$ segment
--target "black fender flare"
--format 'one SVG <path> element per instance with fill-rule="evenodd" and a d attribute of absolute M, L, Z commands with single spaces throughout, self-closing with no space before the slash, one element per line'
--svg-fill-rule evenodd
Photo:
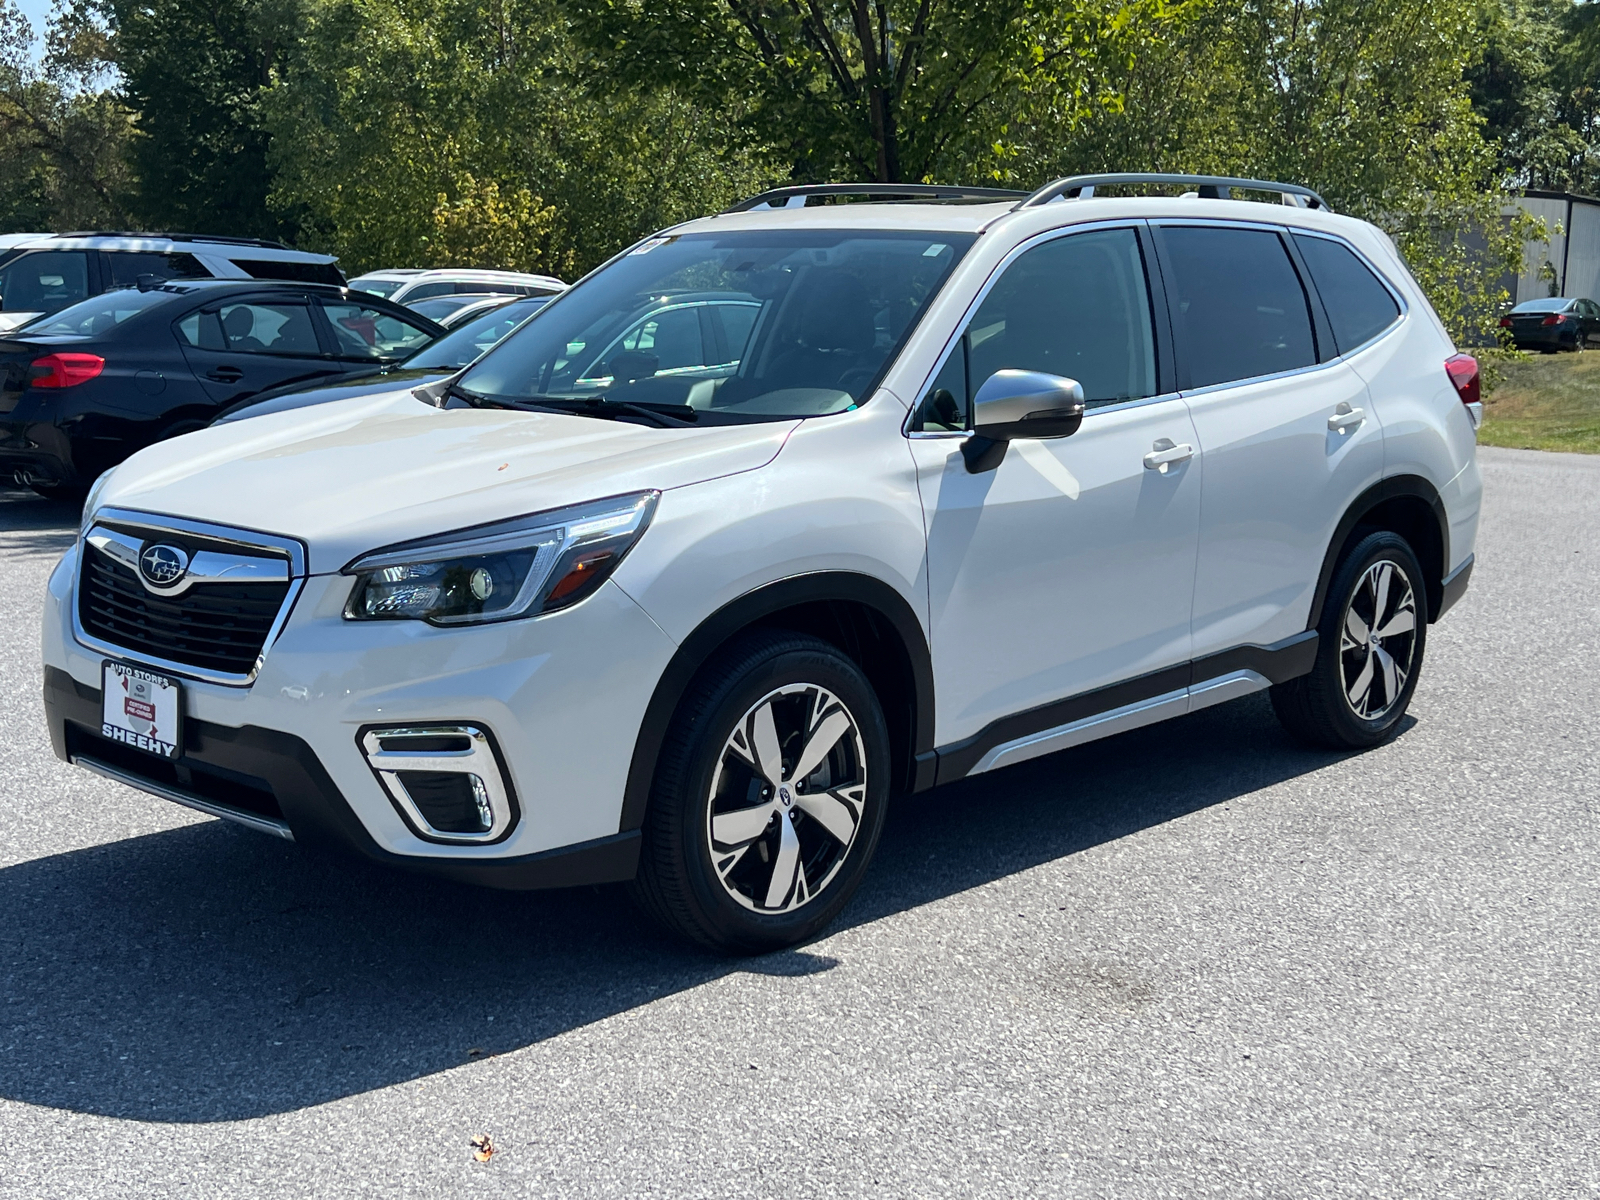
<path fill-rule="evenodd" d="M 913 790 L 920 791 L 933 785 L 934 687 L 931 654 L 922 625 L 910 603 L 892 585 L 872 576 L 846 571 L 818 571 L 780 579 L 746 592 L 710 615 L 683 640 L 659 679 L 639 728 L 624 791 L 619 832 L 638 830 L 644 823 L 656 763 L 670 720 L 696 673 L 731 636 L 777 612 L 809 603 L 839 601 L 865 605 L 888 623 L 898 637 L 909 661 L 913 692 L 914 715 L 912 724 Z"/>
<path fill-rule="evenodd" d="M 1450 566 L 1450 542 L 1448 518 L 1440 495 L 1432 483 L 1420 476 L 1407 474 L 1387 478 L 1368 488 L 1350 504 L 1336 527 L 1325 554 L 1306 627 L 1309 631 L 1317 628 L 1331 581 L 1340 556 L 1352 533 L 1373 510 L 1391 500 L 1404 497 L 1420 499 L 1430 507 L 1437 521 L 1441 550 L 1441 578 L 1429 581 L 1429 620 L 1437 619 L 1441 598 L 1442 578 Z"/>

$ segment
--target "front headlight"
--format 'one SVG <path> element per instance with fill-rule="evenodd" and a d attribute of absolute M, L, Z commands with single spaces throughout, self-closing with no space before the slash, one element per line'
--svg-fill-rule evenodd
<path fill-rule="evenodd" d="M 345 610 L 346 619 L 418 619 L 441 625 L 483 623 L 548 612 L 579 602 L 600 586 L 647 528 L 660 493 L 648 491 L 518 518 L 386 548 L 360 557 L 343 570 L 358 577 Z"/>

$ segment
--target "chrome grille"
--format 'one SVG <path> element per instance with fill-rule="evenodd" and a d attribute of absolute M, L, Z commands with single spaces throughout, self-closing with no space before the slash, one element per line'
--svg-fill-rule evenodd
<path fill-rule="evenodd" d="M 75 614 L 79 639 L 91 646 L 217 682 L 246 683 L 252 679 L 261 656 L 277 632 L 302 581 L 299 558 L 287 545 L 259 546 L 242 544 L 233 537 L 222 539 L 189 522 L 132 525 L 100 519 L 82 541 Z M 190 564 L 188 575 L 173 585 L 154 584 L 138 569 L 142 550 L 156 544 L 183 548 Z"/>

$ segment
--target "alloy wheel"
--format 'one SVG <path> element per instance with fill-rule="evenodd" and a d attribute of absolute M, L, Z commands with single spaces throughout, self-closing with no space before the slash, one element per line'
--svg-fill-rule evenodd
<path fill-rule="evenodd" d="M 1346 701 L 1356 716 L 1366 721 L 1379 721 L 1389 713 L 1401 697 L 1413 666 L 1417 621 L 1414 589 L 1405 571 L 1394 562 L 1384 558 L 1368 567 L 1355 587 L 1347 609 L 1341 633 L 1340 658 L 1341 680 Z"/>
<path fill-rule="evenodd" d="M 816 684 L 794 683 L 769 692 L 747 710 L 726 739 L 712 778 L 707 816 L 709 845 L 715 874 L 730 897 L 747 909 L 764 914 L 790 913 L 817 898 L 837 874 L 857 836 L 867 793 L 867 755 L 857 720 L 835 694 Z"/>

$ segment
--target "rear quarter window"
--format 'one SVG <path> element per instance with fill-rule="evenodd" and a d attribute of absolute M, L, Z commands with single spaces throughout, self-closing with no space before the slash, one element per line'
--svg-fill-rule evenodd
<path fill-rule="evenodd" d="M 1309 271 L 1328 318 L 1340 355 L 1354 350 L 1388 328 L 1400 316 L 1400 309 L 1390 292 L 1356 254 L 1342 244 L 1326 238 L 1295 234 L 1295 243 Z"/>
<path fill-rule="evenodd" d="M 335 264 L 263 260 L 233 259 L 233 263 L 252 278 L 342 286 L 346 283 L 344 277 Z"/>

